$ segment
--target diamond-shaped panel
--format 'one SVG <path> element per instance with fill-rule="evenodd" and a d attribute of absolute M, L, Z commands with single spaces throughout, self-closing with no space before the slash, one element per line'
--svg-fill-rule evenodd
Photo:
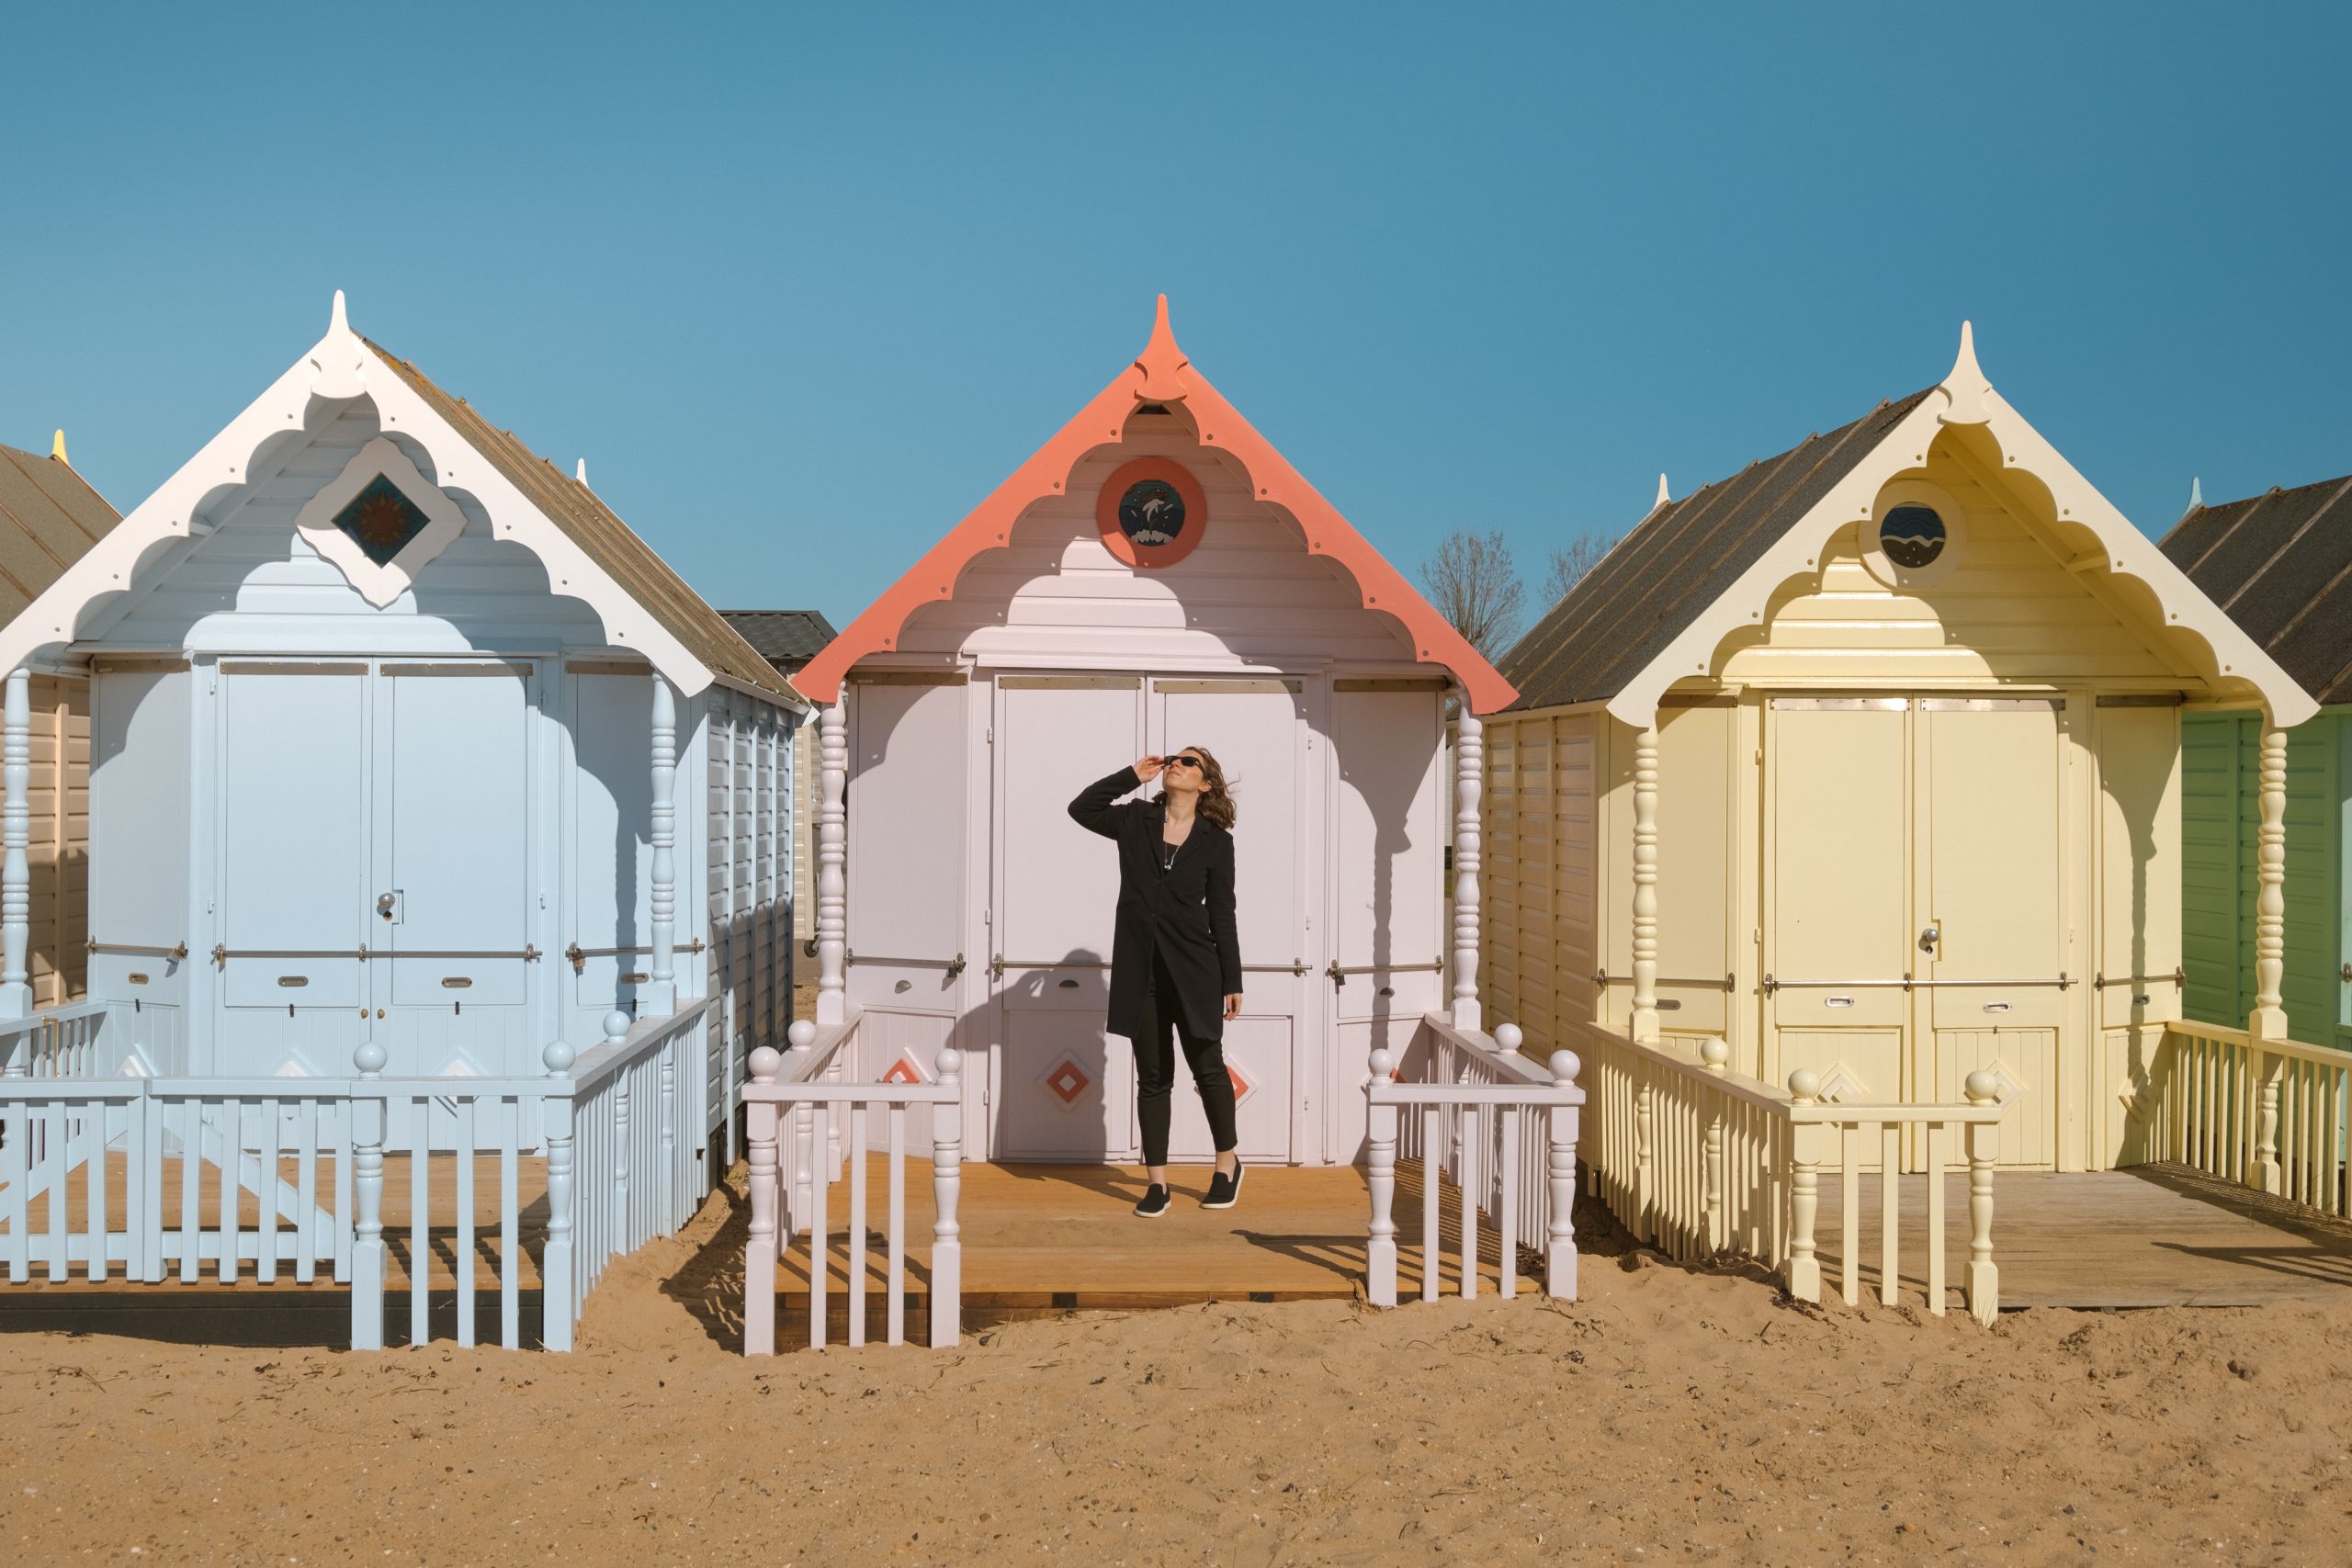
<path fill-rule="evenodd" d="M 1255 1085 L 1238 1067 L 1228 1062 L 1227 1066 L 1227 1075 L 1232 1084 L 1237 1107 L 1246 1102 L 1254 1092 Z"/>
<path fill-rule="evenodd" d="M 1863 1100 L 1868 1094 L 1868 1087 L 1841 1062 L 1823 1075 L 1818 1098 L 1825 1102 L 1843 1103 Z"/>
<path fill-rule="evenodd" d="M 2006 1105 L 2015 1099 L 2025 1087 L 2008 1067 L 1997 1058 L 1981 1069 L 1995 1080 L 1999 1102 Z"/>
<path fill-rule="evenodd" d="M 927 1081 L 920 1069 L 910 1057 L 902 1054 L 882 1076 L 880 1081 L 887 1084 L 919 1085 Z"/>
<path fill-rule="evenodd" d="M 1065 1056 L 1043 1078 L 1045 1086 L 1065 1108 L 1075 1106 L 1092 1086 L 1092 1080 L 1074 1059 Z"/>
<path fill-rule="evenodd" d="M 429 517 L 380 472 L 333 517 L 334 524 L 355 541 L 369 560 L 379 566 L 387 565 L 431 523 Z"/>

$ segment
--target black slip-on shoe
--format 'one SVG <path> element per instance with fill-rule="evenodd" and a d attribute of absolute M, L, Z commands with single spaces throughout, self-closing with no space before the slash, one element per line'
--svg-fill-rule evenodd
<path fill-rule="evenodd" d="M 1170 1188 L 1153 1183 L 1148 1189 L 1146 1195 L 1135 1207 L 1132 1213 L 1138 1217 L 1159 1217 L 1168 1211 L 1171 1202 Z"/>
<path fill-rule="evenodd" d="M 1221 1173 L 1215 1173 L 1208 1191 L 1201 1205 L 1204 1210 L 1224 1210 L 1235 1206 L 1241 1185 L 1243 1169 L 1237 1156 L 1234 1169 L 1230 1176 Z"/>

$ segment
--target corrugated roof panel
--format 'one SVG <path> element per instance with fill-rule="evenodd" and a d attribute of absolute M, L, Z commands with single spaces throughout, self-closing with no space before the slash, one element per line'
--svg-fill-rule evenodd
<path fill-rule="evenodd" d="M 119 514 L 70 465 L 56 458 L 0 446 L 0 620 L 17 615 L 119 521 Z"/>
<path fill-rule="evenodd" d="M 834 638 L 837 631 L 821 613 L 812 610 L 759 611 L 729 610 L 719 612 L 756 651 L 788 676 Z"/>
<path fill-rule="evenodd" d="M 2303 688 L 2323 704 L 2352 702 L 2352 476 L 2192 510 L 2161 541 L 2162 549 Z"/>

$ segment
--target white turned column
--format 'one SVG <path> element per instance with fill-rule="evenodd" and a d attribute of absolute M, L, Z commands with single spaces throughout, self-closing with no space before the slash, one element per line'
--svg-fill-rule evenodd
<path fill-rule="evenodd" d="M 1706 1245 L 1710 1257 L 1722 1252 L 1727 1245 L 1724 1109 L 1727 1098 L 1720 1092 L 1708 1093 L 1704 1154 Z M 1707 1073 L 1719 1077 L 1725 1072 L 1731 1051 L 1723 1040 L 1710 1038 L 1701 1044 L 1702 1062 Z"/>
<path fill-rule="evenodd" d="M 1393 1208 L 1396 1182 L 1396 1159 L 1399 1111 L 1396 1105 L 1374 1102 L 1368 1106 L 1367 1178 L 1370 1198 L 1366 1288 L 1369 1303 L 1378 1308 L 1396 1305 L 1397 1245 Z M 1376 1048 L 1368 1055 L 1369 1088 L 1387 1084 L 1394 1066 L 1392 1055 L 1384 1048 Z"/>
<path fill-rule="evenodd" d="M 1970 1247 L 1966 1285 L 1969 1311 L 1979 1323 L 1989 1327 L 1996 1320 L 1998 1306 L 1998 1273 L 1993 1259 L 1991 1234 L 1994 1215 L 1994 1169 L 1999 1130 L 1997 1122 L 1973 1123 L 1968 1130 Z M 1969 1074 L 1962 1088 L 1972 1106 L 1985 1107 L 1998 1103 L 1998 1082 L 1989 1074 L 1980 1071 Z M 1931 1173 L 1930 1179 L 1940 1180 L 1940 1173 Z"/>
<path fill-rule="evenodd" d="M 354 1350 L 383 1349 L 386 1246 L 382 1237 L 381 1212 L 387 1104 L 373 1088 L 389 1058 L 385 1048 L 371 1038 L 356 1048 L 353 1060 L 360 1080 L 348 1105 L 352 1126 L 356 1218 L 351 1269 L 351 1343 Z M 237 1155 L 232 1147 L 226 1152 L 232 1165 Z"/>
<path fill-rule="evenodd" d="M 795 1102 L 791 1112 L 789 1144 L 791 1177 L 784 1194 L 786 1234 L 792 1237 L 806 1234 L 809 1228 L 815 1168 L 811 1156 L 814 1135 L 814 1109 L 811 1101 L 804 1100 Z M 808 1081 L 807 1065 L 812 1052 L 817 1025 L 808 1020 L 796 1020 L 786 1030 L 788 1046 L 784 1057 L 790 1066 L 787 1081 L 797 1084 Z"/>
<path fill-rule="evenodd" d="M 1815 1239 L 1818 1202 L 1818 1145 L 1823 1130 L 1816 1122 L 1796 1122 L 1790 1126 L 1792 1170 L 1790 1206 L 1790 1250 L 1787 1265 L 1787 1290 L 1792 1300 L 1818 1303 L 1821 1296 L 1821 1277 Z M 1820 1086 L 1816 1073 L 1799 1067 L 1790 1075 L 1789 1089 L 1793 1105 L 1805 1108 L 1816 1104 Z"/>
<path fill-rule="evenodd" d="M 960 1226 L 958 1220 L 963 1111 L 960 1073 L 962 1054 L 952 1046 L 939 1051 L 936 1060 L 939 1086 L 956 1092 L 933 1106 L 935 1218 L 930 1299 L 930 1343 L 933 1348 L 952 1348 L 960 1340 Z"/>
<path fill-rule="evenodd" d="M 604 1243 L 611 1255 L 625 1256 L 633 1250 L 629 1214 L 631 1096 L 629 1069 L 624 1068 L 613 1074 L 612 1116 L 614 1172 L 612 1181 L 612 1213 L 609 1233 Z M 630 1022 L 628 1013 L 616 1010 L 605 1017 L 606 1045 L 616 1047 L 624 1044 Z"/>
<path fill-rule="evenodd" d="M 4 707 L 0 705 L 0 776 L 5 776 L 5 815 L 0 817 L 0 844 L 5 844 L 5 862 L 0 863 L 0 1016 L 21 1018 L 32 1012 L 28 966 L 29 900 L 28 841 L 30 764 L 29 671 L 20 667 L 7 675 Z"/>
<path fill-rule="evenodd" d="M 1653 1138 L 1655 1087 L 1651 1079 L 1653 1066 L 1636 1057 L 1634 1067 L 1640 1077 L 1634 1102 L 1635 1151 L 1633 1213 L 1629 1228 L 1635 1240 L 1647 1243 L 1655 1238 L 1653 1210 L 1657 1195 Z"/>
<path fill-rule="evenodd" d="M 1577 1291 L 1577 1261 L 1573 1218 L 1580 1111 L 1575 1105 L 1557 1105 L 1548 1112 L 1546 1266 L 1545 1294 L 1557 1299 L 1575 1300 Z M 1548 1062 L 1555 1088 L 1571 1088 L 1579 1075 L 1581 1064 L 1575 1052 L 1564 1049 L 1553 1052 Z"/>
<path fill-rule="evenodd" d="M 578 1054 L 567 1043 L 559 1040 L 545 1048 L 541 1059 L 553 1084 L 541 1101 L 543 1132 L 546 1143 L 548 1219 L 542 1265 L 542 1342 L 549 1351 L 566 1351 L 573 1348 L 573 1329 L 578 1314 L 575 1289 L 575 1123 L 569 1074 Z"/>
<path fill-rule="evenodd" d="M 816 1000 L 816 1021 L 824 1025 L 846 1021 L 845 966 L 846 953 L 845 801 L 847 750 L 843 694 L 822 710 L 820 720 L 820 804 L 817 822 L 819 992 Z"/>
<path fill-rule="evenodd" d="M 1634 775 L 1632 972 L 1633 990 L 1630 1034 L 1635 1041 L 1655 1042 L 1659 1038 L 1659 1016 L 1657 1002 L 1658 902 L 1657 897 L 1658 737 L 1655 724 L 1637 732 L 1634 756 Z"/>
<path fill-rule="evenodd" d="M 1452 1021 L 1458 1029 L 1476 1030 L 1482 1027 L 1477 982 L 1481 888 L 1481 804 L 1483 794 L 1483 723 L 1472 710 L 1466 691 L 1459 689 L 1455 753 L 1455 805 L 1453 840 L 1453 976 Z"/>
<path fill-rule="evenodd" d="M 2257 1088 L 2256 1148 L 2246 1176 L 2248 1185 L 2271 1193 L 2281 1191 L 2282 1175 L 2278 1152 L 2279 1102 L 2285 1058 L 2263 1049 L 2264 1043 L 2287 1039 L 2289 1024 L 2283 1005 L 2285 829 L 2287 738 L 2283 730 L 2266 723 L 2260 738 L 2258 799 L 2259 811 L 2256 959 L 2256 998 L 2246 1028 L 2255 1051 L 2253 1064 Z"/>
<path fill-rule="evenodd" d="M 650 833 L 651 863 L 650 879 L 651 950 L 649 982 L 642 994 L 644 1013 L 663 1017 L 676 1011 L 675 942 L 676 891 L 675 838 L 676 742 L 677 718 L 674 691 L 658 671 L 651 678 L 650 775 L 651 781 Z"/>
<path fill-rule="evenodd" d="M 747 1355 L 772 1355 L 775 1351 L 775 1298 L 778 1255 L 778 1105 L 772 1100 L 746 1097 L 746 1111 L 751 1217 L 745 1264 L 744 1350 Z M 749 1066 L 753 1087 L 774 1086 L 783 1059 L 773 1047 L 760 1046 L 750 1054 Z"/>

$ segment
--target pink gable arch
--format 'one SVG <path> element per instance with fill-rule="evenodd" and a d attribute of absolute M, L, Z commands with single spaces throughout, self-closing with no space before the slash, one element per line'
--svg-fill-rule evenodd
<path fill-rule="evenodd" d="M 1154 329 L 1143 353 L 793 678 L 796 688 L 815 703 L 831 703 L 851 668 L 863 657 L 894 649 L 909 618 L 924 604 L 952 599 L 959 574 L 982 552 L 1007 546 L 1018 517 L 1033 503 L 1065 494 L 1073 469 L 1091 450 L 1122 441 L 1127 420 L 1140 403 L 1181 404 L 1197 424 L 1201 445 L 1227 453 L 1240 466 L 1257 500 L 1284 512 L 1300 526 L 1308 552 L 1335 559 L 1351 575 L 1363 607 L 1395 618 L 1409 636 L 1416 661 L 1441 667 L 1460 682 L 1474 713 L 1493 713 L 1514 700 L 1516 691 L 1191 364 L 1173 340 L 1165 295 L 1158 299 Z"/>

